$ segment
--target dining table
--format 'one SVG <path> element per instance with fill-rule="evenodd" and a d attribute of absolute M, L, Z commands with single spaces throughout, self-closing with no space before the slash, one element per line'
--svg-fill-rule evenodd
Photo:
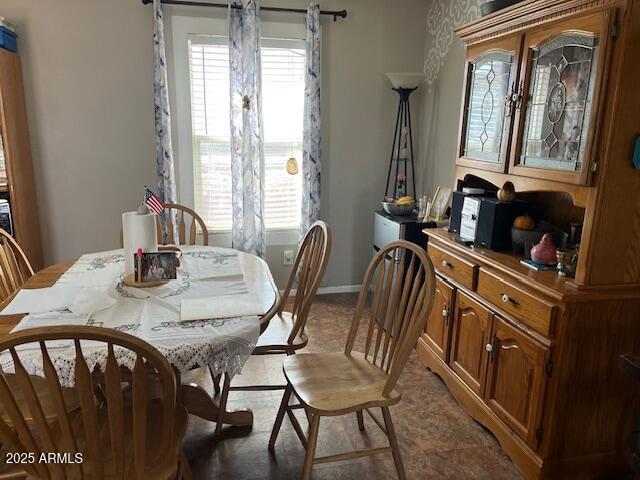
<path fill-rule="evenodd" d="M 54 264 L 37 272 L 22 285 L 21 289 L 45 289 L 49 287 L 67 288 L 75 286 L 82 289 L 84 297 L 106 293 L 117 301 L 116 305 L 90 315 L 87 324 L 120 330 L 141 337 L 159 350 L 174 367 L 178 386 L 178 400 L 189 413 L 210 421 L 243 427 L 252 426 L 253 414 L 249 409 L 229 411 L 221 409 L 216 394 L 195 383 L 182 383 L 182 374 L 201 367 L 209 368 L 212 375 L 237 375 L 250 355 L 259 335 L 266 329 L 278 306 L 279 293 L 266 262 L 255 255 L 231 249 L 209 246 L 180 246 L 180 263 L 177 278 L 162 286 L 147 289 L 127 286 L 124 280 L 124 257 L 122 249 L 88 254 L 75 259 Z M 19 291 L 0 303 L 0 339 L 8 335 L 28 313 L 3 314 L 2 310 L 10 305 Z M 204 317 L 185 321 L 180 319 L 186 301 L 199 303 Z M 223 319 L 212 315 L 217 304 L 239 308 L 238 317 L 228 311 Z M 38 315 L 31 315 L 30 322 L 37 322 Z M 99 354 L 93 364 L 100 365 Z M 191 316 L 199 316 L 197 307 Z M 62 358 L 61 364 L 69 363 Z"/>

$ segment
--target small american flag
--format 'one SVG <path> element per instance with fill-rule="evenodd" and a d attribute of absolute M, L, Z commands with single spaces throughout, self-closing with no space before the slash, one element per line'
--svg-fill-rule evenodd
<path fill-rule="evenodd" d="M 145 198 L 144 202 L 151 212 L 157 214 L 161 213 L 164 209 L 164 205 L 163 204 L 157 195 L 152 192 L 146 185 L 145 187 Z"/>

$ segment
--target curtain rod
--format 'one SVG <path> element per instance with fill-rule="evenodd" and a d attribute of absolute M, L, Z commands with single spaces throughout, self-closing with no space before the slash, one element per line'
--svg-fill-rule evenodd
<path fill-rule="evenodd" d="M 242 5 L 235 3 L 230 4 L 202 2 L 198 1 L 176 0 L 161 0 L 162 4 L 176 5 L 195 6 L 221 8 L 227 8 L 242 9 Z M 261 6 L 260 9 L 265 11 L 299 13 L 305 13 L 308 11 L 303 9 L 277 7 L 273 7 Z M 336 21 L 338 17 L 343 18 L 347 18 L 347 11 L 343 9 L 339 11 L 327 11 L 321 10 L 319 14 L 324 15 L 333 16 L 333 20 Z M 152 2 L 152 0 L 142 0 L 142 3 L 146 5 Z"/>

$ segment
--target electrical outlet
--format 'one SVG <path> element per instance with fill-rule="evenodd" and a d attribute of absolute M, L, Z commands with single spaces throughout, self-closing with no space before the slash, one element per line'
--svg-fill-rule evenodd
<path fill-rule="evenodd" d="M 294 254 L 293 250 L 285 250 L 283 253 L 283 265 L 288 266 L 289 266 L 293 265 L 294 261 Z"/>

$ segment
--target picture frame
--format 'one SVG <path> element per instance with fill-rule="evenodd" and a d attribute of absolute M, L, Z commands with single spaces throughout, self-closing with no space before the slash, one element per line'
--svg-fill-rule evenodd
<path fill-rule="evenodd" d="M 177 278 L 177 269 L 179 262 L 176 253 L 172 252 L 151 252 L 143 253 L 138 259 L 138 254 L 134 254 L 134 278 L 139 283 L 162 282 Z"/>
<path fill-rule="evenodd" d="M 429 210 L 427 213 L 428 217 L 437 221 L 443 220 L 448 205 L 453 191 L 451 187 L 438 186 Z"/>

